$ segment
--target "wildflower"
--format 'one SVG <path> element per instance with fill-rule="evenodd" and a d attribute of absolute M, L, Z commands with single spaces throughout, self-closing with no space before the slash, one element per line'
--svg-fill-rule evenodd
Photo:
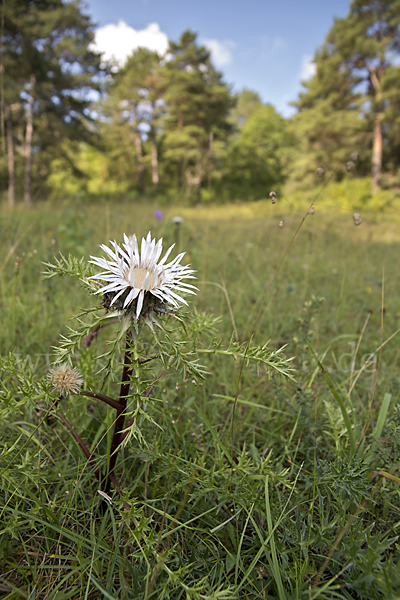
<path fill-rule="evenodd" d="M 276 202 L 276 193 L 275 191 L 271 191 L 269 194 L 269 195 L 271 199 L 272 204 L 275 204 Z"/>
<path fill-rule="evenodd" d="M 324 167 L 321 166 L 316 169 L 316 173 L 318 177 L 322 177 L 325 173 L 325 171 Z"/>
<path fill-rule="evenodd" d="M 84 380 L 77 368 L 73 368 L 67 363 L 62 363 L 64 364 L 57 365 L 50 369 L 49 376 L 54 390 L 60 395 L 67 396 L 65 395 L 78 393 L 80 388 L 83 384 Z"/>
<path fill-rule="evenodd" d="M 282 228 L 284 227 L 284 221 L 283 219 L 279 221 L 279 227 Z"/>
<path fill-rule="evenodd" d="M 158 209 L 154 211 L 154 216 L 155 216 L 157 220 L 162 221 L 163 219 L 163 214 L 161 210 Z"/>
<path fill-rule="evenodd" d="M 309 207 L 308 212 L 308 214 L 312 215 L 315 214 L 315 210 L 314 207 L 310 206 L 312 207 Z"/>
<path fill-rule="evenodd" d="M 348 161 L 346 164 L 346 170 L 349 172 L 354 168 L 355 164 L 353 161 Z"/>
<path fill-rule="evenodd" d="M 353 214 L 353 221 L 355 226 L 359 226 L 362 222 L 362 221 L 360 213 L 357 212 Z"/>
<path fill-rule="evenodd" d="M 159 261 L 162 251 L 162 238 L 156 243 L 149 232 L 146 239 L 142 237 L 141 248 L 139 252 L 136 236 L 129 237 L 124 234 L 124 243 L 121 248 L 115 241 L 111 242 L 113 250 L 105 245 L 100 246 L 111 259 L 92 257 L 90 262 L 106 270 L 90 278 L 108 282 L 95 293 L 104 293 L 103 304 L 107 309 L 114 305 L 119 310 L 127 309 L 130 313 L 134 313 L 137 321 L 142 312 L 145 317 L 151 314 L 154 309 L 158 312 L 165 312 L 169 305 L 176 307 L 181 303 L 188 304 L 177 292 L 196 294 L 197 289 L 192 285 L 181 280 L 186 279 L 194 279 L 194 271 L 187 266 L 179 264 L 185 253 L 181 253 L 166 265 L 166 261 L 174 245 L 169 248 L 163 258 Z"/>
<path fill-rule="evenodd" d="M 178 226 L 183 222 L 183 218 L 179 216 L 175 216 L 172 218 L 172 222 L 176 225 Z"/>

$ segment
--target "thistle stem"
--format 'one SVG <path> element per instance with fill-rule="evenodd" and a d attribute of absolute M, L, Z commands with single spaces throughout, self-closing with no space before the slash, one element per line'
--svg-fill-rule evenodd
<path fill-rule="evenodd" d="M 111 478 L 114 474 L 115 465 L 117 460 L 118 453 L 118 449 L 121 443 L 123 434 L 127 399 L 129 393 L 130 381 L 133 369 L 132 362 L 132 333 L 128 330 L 126 337 L 126 345 L 123 372 L 121 381 L 120 394 L 115 423 L 114 432 L 111 444 L 110 453 L 109 473 L 107 478 L 105 491 L 108 492 L 110 486 Z"/>
<path fill-rule="evenodd" d="M 125 431 L 124 431 L 122 435 L 121 442 L 122 443 L 124 439 L 125 439 L 129 432 L 129 428 L 134 424 L 135 418 L 136 417 L 132 417 L 128 423 L 128 424 Z M 146 392 L 144 396 L 145 398 L 149 397 L 154 388 L 153 384 Z M 158 375 L 155 380 L 154 383 L 160 379 L 164 372 L 164 370 L 162 370 Z M 144 407 L 143 406 L 143 401 L 140 405 L 140 408 Z"/>
<path fill-rule="evenodd" d="M 73 428 L 72 426 L 63 414 L 59 411 L 57 411 L 58 416 L 67 428 L 71 433 L 79 445 L 88 460 L 89 463 L 95 470 L 96 477 L 98 478 L 99 482 L 101 482 L 103 478 L 102 474 L 96 463 L 89 450 L 80 437 Z"/>
<path fill-rule="evenodd" d="M 121 437 L 121 443 L 124 441 L 127 436 L 129 432 L 129 428 L 134 424 L 135 420 L 135 416 L 133 416 L 128 423 L 126 428 Z M 140 405 L 140 408 L 144 407 L 143 406 L 143 401 Z M 153 389 L 152 387 L 151 389 Z"/>
<path fill-rule="evenodd" d="M 100 483 L 104 481 L 104 477 L 100 469 L 98 468 L 95 460 L 87 447 L 80 437 L 66 418 L 59 410 L 57 413 L 59 417 L 64 424 L 71 433 L 75 439 L 82 450 L 84 454 L 88 460 L 89 464 L 94 468 L 96 477 Z M 120 497 L 124 497 L 123 496 L 118 480 L 113 473 L 109 477 L 110 480 L 114 485 Z"/>
<path fill-rule="evenodd" d="M 93 340 L 97 335 L 99 331 L 103 324 L 99 324 L 92 329 L 90 333 L 83 338 L 83 345 L 88 348 L 91 344 Z"/>
<path fill-rule="evenodd" d="M 95 398 L 100 400 L 107 404 L 113 408 L 118 410 L 118 409 L 122 408 L 122 406 L 120 402 L 116 400 L 105 395 L 87 390 L 81 390 L 79 395 L 83 395 L 89 397 Z"/>

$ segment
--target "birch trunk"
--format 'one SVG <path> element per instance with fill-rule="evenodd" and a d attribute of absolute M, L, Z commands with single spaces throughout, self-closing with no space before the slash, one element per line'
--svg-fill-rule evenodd
<path fill-rule="evenodd" d="M 151 156 L 152 174 L 152 178 L 153 188 L 155 192 L 158 192 L 159 187 L 159 183 L 158 160 L 158 154 L 156 142 L 155 138 L 153 136 L 152 141 Z"/>
<path fill-rule="evenodd" d="M 138 162 L 139 174 L 139 187 L 142 193 L 145 191 L 144 170 L 142 150 L 142 145 L 140 132 L 136 130 L 135 135 L 135 139 L 136 157 Z"/>
<path fill-rule="evenodd" d="M 372 193 L 375 194 L 379 190 L 379 186 L 382 172 L 382 134 L 381 113 L 376 113 L 373 135 L 372 165 Z"/>
<path fill-rule="evenodd" d="M 7 138 L 7 147 L 8 169 L 8 174 L 9 178 L 8 185 L 8 204 L 10 208 L 13 208 L 15 204 L 15 167 L 14 158 L 13 137 L 12 124 L 11 109 L 9 105 L 6 105 L 5 108 L 6 126 Z"/>
<path fill-rule="evenodd" d="M 31 75 L 30 81 L 31 85 L 31 93 L 28 104 L 26 132 L 24 148 L 25 152 L 25 167 L 24 190 L 24 201 L 25 205 L 31 205 L 31 181 L 32 159 L 32 145 L 33 123 L 33 105 L 34 103 L 33 90 L 35 82 L 35 76 Z"/>
<path fill-rule="evenodd" d="M 382 120 L 383 116 L 382 109 L 382 95 L 380 83 L 375 67 L 369 67 L 370 75 L 370 79 L 375 92 L 377 104 L 376 104 L 374 128 L 373 133 L 372 167 L 372 194 L 374 194 L 378 191 L 382 172 Z"/>
<path fill-rule="evenodd" d="M 208 161 L 208 193 L 211 194 L 211 181 L 212 165 L 213 145 L 213 133 L 214 132 L 210 131 L 209 136 L 209 140 Z"/>

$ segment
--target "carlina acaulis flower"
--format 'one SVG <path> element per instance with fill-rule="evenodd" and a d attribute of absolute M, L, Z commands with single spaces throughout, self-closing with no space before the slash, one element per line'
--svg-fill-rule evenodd
<path fill-rule="evenodd" d="M 101 245 L 102 250 L 107 254 L 110 259 L 93 257 L 90 262 L 104 269 L 101 273 L 95 275 L 90 278 L 108 282 L 95 293 L 103 293 L 103 306 L 109 309 L 113 306 L 122 313 L 126 311 L 133 315 L 138 320 L 141 314 L 146 318 L 153 312 L 164 312 L 172 307 L 178 307 L 180 303 L 187 304 L 186 300 L 181 297 L 181 293 L 195 294 L 198 288 L 182 280 L 195 278 L 189 265 L 185 266 L 179 264 L 185 253 L 180 253 L 170 262 L 166 262 L 174 246 L 169 247 L 161 261 L 162 245 L 162 238 L 156 243 L 149 232 L 146 238 L 142 238 L 140 251 L 135 234 L 129 237 L 124 233 L 124 242 L 121 246 L 111 241 L 112 249 L 105 245 Z"/>
<path fill-rule="evenodd" d="M 84 382 L 84 380 L 77 368 L 72 367 L 67 363 L 62 363 L 51 368 L 49 374 L 53 389 L 61 396 L 65 396 L 71 394 L 78 393 Z"/>

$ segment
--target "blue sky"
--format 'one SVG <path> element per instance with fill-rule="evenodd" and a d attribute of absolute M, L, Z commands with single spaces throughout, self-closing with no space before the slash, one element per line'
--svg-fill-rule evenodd
<path fill-rule="evenodd" d="M 296 99 L 301 88 L 300 80 L 312 73 L 311 59 L 317 47 L 322 44 L 335 16 L 342 17 L 348 15 L 350 0 L 136 0 L 87 0 L 86 11 L 98 28 L 97 47 L 108 55 L 112 54 L 121 63 L 124 57 L 136 45 L 147 45 L 160 51 L 165 47 L 167 39 L 177 40 L 185 29 L 189 28 L 198 33 L 198 41 L 208 46 L 212 53 L 214 63 L 223 72 L 225 81 L 237 92 L 244 87 L 257 91 L 264 102 L 270 102 L 285 116 L 292 114 L 293 110 L 288 103 Z"/>

